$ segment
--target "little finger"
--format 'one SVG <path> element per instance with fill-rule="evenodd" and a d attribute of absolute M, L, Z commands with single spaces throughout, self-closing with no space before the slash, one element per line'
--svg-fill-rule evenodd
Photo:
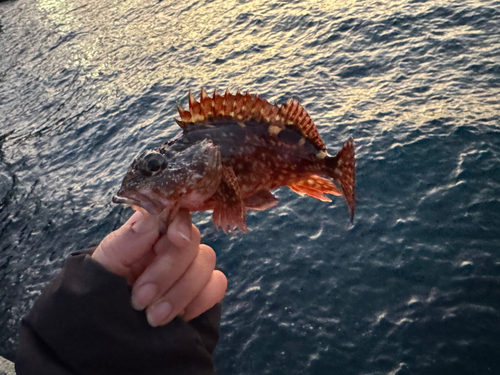
<path fill-rule="evenodd" d="M 220 271 L 214 270 L 208 282 L 200 292 L 188 305 L 182 315 L 182 318 L 187 321 L 195 318 L 211 308 L 222 300 L 225 294 L 227 287 L 227 277 Z"/>

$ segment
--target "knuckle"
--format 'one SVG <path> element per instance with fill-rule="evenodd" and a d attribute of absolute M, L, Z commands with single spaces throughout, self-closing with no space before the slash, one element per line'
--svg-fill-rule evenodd
<path fill-rule="evenodd" d="M 221 298 L 223 297 L 226 291 L 228 286 L 228 282 L 227 278 L 224 273 L 218 270 L 215 270 L 213 275 L 214 277 L 217 281 L 215 282 L 219 283 L 220 286 Z"/>
<path fill-rule="evenodd" d="M 168 253 L 171 249 L 175 247 L 172 243 L 167 236 L 163 236 L 155 243 L 154 248 L 156 255 L 160 255 Z"/>
<path fill-rule="evenodd" d="M 199 244 L 201 240 L 201 235 L 199 229 L 194 225 L 192 225 L 192 242 Z"/>
<path fill-rule="evenodd" d="M 214 250 L 210 247 L 206 245 L 200 245 L 200 252 L 208 263 L 215 267 L 216 261 L 216 254 Z"/>
<path fill-rule="evenodd" d="M 103 251 L 107 254 L 112 254 L 116 253 L 119 249 L 117 247 L 119 240 L 118 242 L 119 237 L 117 232 L 115 231 L 107 235 L 103 240 L 99 246 L 100 246 Z"/>

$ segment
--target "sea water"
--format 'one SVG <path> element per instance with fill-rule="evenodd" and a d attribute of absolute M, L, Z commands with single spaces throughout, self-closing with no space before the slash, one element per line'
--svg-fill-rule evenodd
<path fill-rule="evenodd" d="M 290 97 L 298 99 L 312 116 L 331 155 L 352 135 L 356 143 L 357 209 L 352 226 L 344 199 L 335 196 L 331 204 L 296 195 L 285 187 L 274 192 L 282 203 L 270 211 L 248 213 L 249 234 L 226 235 L 214 228 L 209 211 L 192 215 L 205 243 L 213 247 L 230 284 L 223 305 L 221 337 L 215 353 L 218 374 L 427 374 L 500 374 L 500 1 L 391 0 L 297 1 L 227 0 L 200 1 L 140 0 L 19 0 L 0 3 L 0 354 L 12 359 L 20 320 L 71 252 L 97 242 L 129 218 L 132 210 L 110 203 L 127 168 L 137 154 L 178 134 L 176 104 L 187 105 L 187 90 L 249 90 L 272 102 L 283 103 Z"/>

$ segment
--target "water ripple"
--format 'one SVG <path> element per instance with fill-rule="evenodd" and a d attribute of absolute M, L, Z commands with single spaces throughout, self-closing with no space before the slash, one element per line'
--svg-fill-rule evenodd
<path fill-rule="evenodd" d="M 498 366 L 500 260 L 498 255 L 500 210 L 500 63 L 500 14 L 498 1 L 279 1 L 146 2 L 134 0 L 72 1 L 21 0 L 0 3 L 0 182 L 0 289 L 5 290 L 0 299 L 0 354 L 12 358 L 19 321 L 70 252 L 94 243 L 125 221 L 131 211 L 109 203 L 132 157 L 146 148 L 159 144 L 177 133 L 175 104 L 187 104 L 187 89 L 247 89 L 279 103 L 292 96 L 303 102 L 333 155 L 350 135 L 356 141 L 358 206 L 354 224 L 349 223 L 346 205 L 340 198 L 328 203 L 299 197 L 284 187 L 275 193 L 282 203 L 272 211 L 248 213 L 249 235 L 227 236 L 214 230 L 209 212 L 192 215 L 206 242 L 217 251 L 219 265 L 229 278 L 216 360 L 219 374 L 471 374 L 492 373 Z"/>

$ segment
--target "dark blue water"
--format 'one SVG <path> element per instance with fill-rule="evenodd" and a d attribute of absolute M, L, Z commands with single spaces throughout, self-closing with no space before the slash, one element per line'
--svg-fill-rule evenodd
<path fill-rule="evenodd" d="M 337 198 L 331 204 L 297 196 L 285 187 L 276 192 L 282 204 L 271 211 L 249 213 L 250 234 L 231 236 L 215 231 L 208 212 L 193 215 L 206 243 L 216 249 L 219 264 L 230 279 L 216 359 L 219 374 L 500 374 L 500 1 L 273 1 L 19 0 L 0 4 L 0 354 L 12 358 L 19 321 L 70 252 L 95 243 L 126 220 L 132 211 L 110 203 L 132 158 L 147 147 L 156 146 L 177 133 L 175 103 L 186 105 L 186 90 L 240 89 L 258 93 L 272 102 L 283 102 L 291 96 L 300 100 L 312 116 L 331 154 L 351 135 L 356 140 L 358 209 L 352 226 L 344 200 Z"/>

